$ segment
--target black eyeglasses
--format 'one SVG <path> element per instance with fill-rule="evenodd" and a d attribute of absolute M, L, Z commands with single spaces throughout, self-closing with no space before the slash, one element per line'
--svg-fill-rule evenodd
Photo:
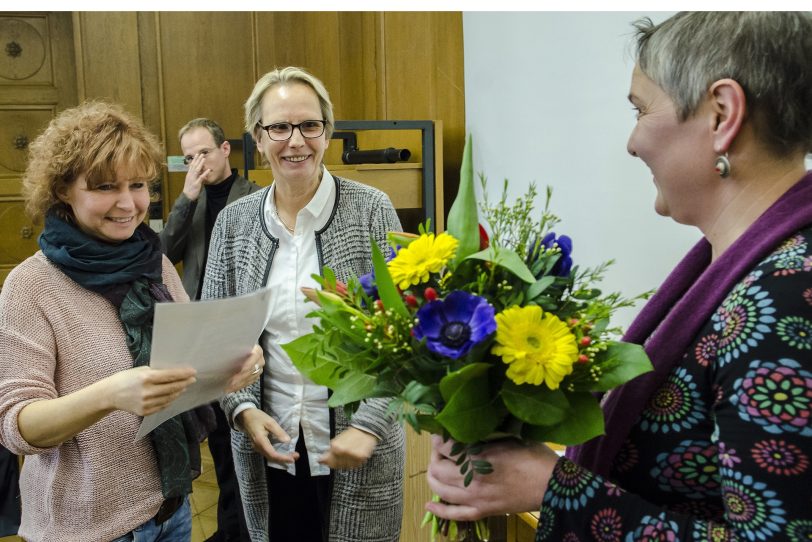
<path fill-rule="evenodd" d="M 286 122 L 275 123 L 263 126 L 259 121 L 257 126 L 266 131 L 271 140 L 278 141 L 286 141 L 292 137 L 294 128 L 298 128 L 301 134 L 305 138 L 312 139 L 320 137 L 325 132 L 327 121 L 323 120 L 305 120 L 298 124 L 294 124 Z"/>

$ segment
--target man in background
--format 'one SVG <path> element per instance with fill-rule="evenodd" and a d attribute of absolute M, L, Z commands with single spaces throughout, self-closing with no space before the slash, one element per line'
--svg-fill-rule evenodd
<path fill-rule="evenodd" d="M 188 168 L 183 190 L 176 200 L 160 235 L 163 251 L 173 263 L 183 262 L 182 283 L 192 301 L 199 299 L 213 225 L 218 214 L 228 204 L 261 188 L 238 175 L 237 170 L 229 167 L 230 146 L 221 127 L 210 119 L 198 118 L 190 121 L 180 129 L 178 135 L 185 162 Z M 213 406 L 217 419 L 217 429 L 208 436 L 208 444 L 213 459 L 219 490 L 217 514 L 218 530 L 206 542 L 249 541 L 231 451 L 229 426 L 218 403 L 214 402 Z"/>

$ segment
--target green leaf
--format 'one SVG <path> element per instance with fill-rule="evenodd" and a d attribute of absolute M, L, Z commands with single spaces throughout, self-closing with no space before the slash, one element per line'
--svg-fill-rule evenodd
<path fill-rule="evenodd" d="M 341 382 L 341 373 L 345 370 L 344 366 L 331 357 L 320 354 L 321 337 L 312 333 L 300 337 L 286 344 L 281 345 L 297 369 L 317 384 L 332 388 Z"/>
<path fill-rule="evenodd" d="M 535 277 L 531 272 L 523 260 L 513 250 L 501 249 L 490 247 L 484 250 L 471 254 L 466 258 L 488 261 L 504 268 L 526 282 L 531 284 L 536 281 Z"/>
<path fill-rule="evenodd" d="M 394 311 L 406 319 L 410 318 L 409 312 L 404 303 L 402 298 L 393 281 L 387 267 L 386 260 L 376 242 L 371 238 L 370 240 L 371 244 L 373 265 L 375 273 L 375 279 L 377 286 L 379 296 L 385 308 Z"/>
<path fill-rule="evenodd" d="M 436 418 L 456 441 L 470 443 L 483 439 L 493 432 L 504 414 L 504 410 L 496 399 L 491 395 L 488 374 L 489 364 L 477 363 L 465 367 L 444 377 L 440 383 L 440 390 L 447 403 Z"/>
<path fill-rule="evenodd" d="M 402 248 L 408 247 L 410 243 L 420 237 L 412 233 L 400 232 L 387 232 L 387 240 L 390 245 L 393 249 L 398 246 Z"/>
<path fill-rule="evenodd" d="M 442 378 L 439 385 L 440 391 L 443 398 L 446 402 L 450 401 L 454 394 L 470 380 L 480 377 L 490 369 L 491 365 L 487 363 L 473 363 L 467 365 L 456 371 L 451 372 Z"/>
<path fill-rule="evenodd" d="M 566 415 L 570 404 L 561 390 L 551 390 L 545 386 L 535 386 L 526 384 L 518 385 L 510 381 L 505 381 L 501 393 L 503 401 L 509 412 L 521 421 L 535 425 L 542 425 L 549 426 L 559 423 Z"/>
<path fill-rule="evenodd" d="M 606 391 L 625 383 L 642 374 L 652 371 L 653 367 L 643 347 L 637 344 L 617 341 L 610 343 L 603 358 L 608 360 L 615 359 L 618 363 L 610 363 L 601 376 L 596 384 L 589 387 L 593 391 Z"/>
<path fill-rule="evenodd" d="M 543 442 L 551 442 L 568 446 L 580 444 L 604 433 L 604 422 L 603 415 L 597 400 L 591 393 L 585 392 L 567 394 L 571 406 L 565 418 L 559 423 L 552 427 L 538 426 L 525 426 L 524 436 L 530 439 Z"/>
<path fill-rule="evenodd" d="M 453 263 L 454 267 L 469 255 L 479 250 L 479 226 L 476 197 L 474 183 L 472 153 L 472 140 L 469 134 L 465 145 L 460 173 L 460 180 L 457 195 L 449 211 L 447 223 L 447 232 L 459 241 L 457 252 Z"/>
<path fill-rule="evenodd" d="M 533 300 L 547 289 L 555 280 L 555 276 L 544 276 L 529 286 L 527 290 L 527 297 L 529 300 Z"/>
<path fill-rule="evenodd" d="M 328 401 L 328 407 L 336 407 L 375 396 L 376 386 L 377 380 L 375 376 L 356 372 L 348 374 L 341 379 L 337 385 L 332 386 L 333 392 Z"/>

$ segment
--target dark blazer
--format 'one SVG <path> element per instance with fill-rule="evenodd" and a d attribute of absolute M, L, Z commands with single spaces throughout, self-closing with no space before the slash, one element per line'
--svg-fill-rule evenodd
<path fill-rule="evenodd" d="M 182 192 L 176 200 L 163 229 L 159 234 L 163 251 L 174 265 L 183 260 L 183 270 L 182 281 L 184 288 L 192 301 L 199 298 L 200 279 L 203 272 L 206 255 L 205 231 L 206 209 L 206 192 L 203 188 L 197 200 L 191 201 Z M 227 205 L 246 195 L 258 191 L 261 187 L 237 175 L 227 198 Z"/>

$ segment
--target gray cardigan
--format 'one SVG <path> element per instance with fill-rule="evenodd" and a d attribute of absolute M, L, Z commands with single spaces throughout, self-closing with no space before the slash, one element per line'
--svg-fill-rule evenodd
<path fill-rule="evenodd" d="M 362 468 L 351 470 L 334 470 L 330 508 L 330 542 L 396 542 L 399 538 L 402 513 L 405 440 L 403 429 L 386 411 L 389 400 L 373 399 L 363 403 L 352 418 L 352 424 L 376 435 L 380 441 L 369 461 Z M 218 216 L 212 235 L 202 294 L 202 298 L 221 298 L 245 294 L 261 288 L 267 281 L 279 240 L 272 236 L 266 223 L 263 210 L 269 187 L 228 205 Z M 332 214 L 325 227 L 315 233 L 320 270 L 324 264 L 332 268 L 340 281 L 372 271 L 370 234 L 384 250 L 386 231 L 401 231 L 400 222 L 388 197 L 380 190 L 335 176 L 336 200 Z M 268 504 L 264 457 L 255 452 L 249 437 L 232 426 L 232 448 L 251 542 L 268 542 Z M 262 392 L 260 382 L 224 397 L 221 404 L 229 422 L 237 405 L 247 401 L 262 408 Z M 349 422 L 341 409 L 334 409 L 336 435 L 348 427 Z"/>

